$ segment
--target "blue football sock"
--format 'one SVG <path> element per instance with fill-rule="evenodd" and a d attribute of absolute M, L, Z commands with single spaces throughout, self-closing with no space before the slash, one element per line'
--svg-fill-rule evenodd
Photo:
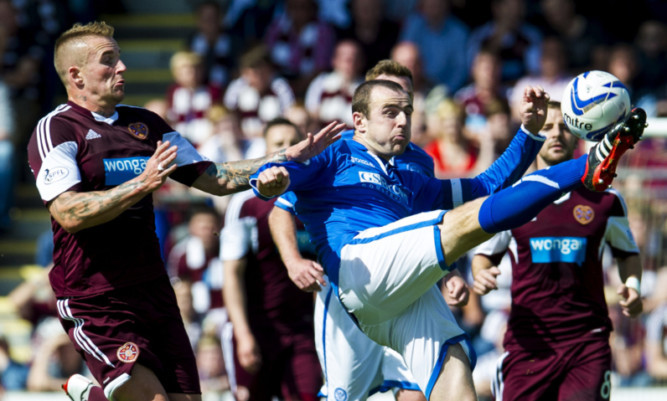
<path fill-rule="evenodd" d="M 547 169 L 539 170 L 524 177 L 512 186 L 492 195 L 482 203 L 478 216 L 479 222 L 483 230 L 489 233 L 495 233 L 517 227 L 528 222 L 533 218 L 544 208 L 559 198 L 565 193 L 575 189 L 579 186 L 586 167 L 587 154 L 575 159 L 560 163 Z"/>

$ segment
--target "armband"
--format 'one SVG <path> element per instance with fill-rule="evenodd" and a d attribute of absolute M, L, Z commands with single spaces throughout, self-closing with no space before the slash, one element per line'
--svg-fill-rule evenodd
<path fill-rule="evenodd" d="M 641 295 L 640 286 L 640 281 L 635 276 L 631 276 L 625 281 L 625 285 L 627 288 L 631 288 L 635 290 L 639 295 Z"/>

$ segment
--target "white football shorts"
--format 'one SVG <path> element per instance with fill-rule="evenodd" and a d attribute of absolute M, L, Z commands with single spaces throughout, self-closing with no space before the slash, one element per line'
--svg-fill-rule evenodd
<path fill-rule="evenodd" d="M 399 352 L 412 373 L 419 387 L 424 390 L 428 397 L 442 366 L 449 344 L 461 343 L 474 368 L 474 354 L 465 333 L 458 325 L 436 284 L 449 271 L 442 252 L 438 224 L 442 222 L 445 211 L 439 210 L 410 216 L 382 227 L 370 228 L 360 233 L 342 249 L 338 283 L 340 300 L 346 309 L 354 315 L 362 331 L 378 344 L 385 345 Z"/>

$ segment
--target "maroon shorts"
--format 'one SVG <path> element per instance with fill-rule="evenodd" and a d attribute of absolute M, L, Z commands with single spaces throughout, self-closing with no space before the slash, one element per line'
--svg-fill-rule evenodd
<path fill-rule="evenodd" d="M 173 289 L 168 278 L 164 276 L 153 281 L 92 296 L 57 299 L 58 311 L 61 322 L 78 352 L 82 355 L 95 379 L 105 387 L 111 384 L 115 387 L 130 374 L 134 363 L 139 363 L 154 372 L 168 393 L 182 393 L 197 394 L 201 392 L 194 354 L 180 315 Z"/>
<path fill-rule="evenodd" d="M 511 350 L 505 354 L 499 363 L 500 374 L 496 375 L 494 386 L 496 393 L 496 400 L 508 401 L 512 400 L 569 401 L 598 401 L 609 400 L 611 387 L 610 379 L 611 373 L 611 352 L 607 337 L 599 339 L 575 344 L 546 351 Z"/>
<path fill-rule="evenodd" d="M 256 374 L 250 374 L 240 366 L 236 352 L 234 352 L 234 375 L 237 386 L 247 387 L 250 395 L 249 401 L 270 401 L 274 396 L 285 399 L 315 400 L 324 380 L 321 371 L 315 348 L 313 328 L 311 324 L 302 330 L 295 330 L 290 333 L 278 333 L 271 327 L 257 328 L 253 327 L 253 332 L 258 343 L 262 358 L 262 366 Z M 236 344 L 233 340 L 234 350 Z"/>

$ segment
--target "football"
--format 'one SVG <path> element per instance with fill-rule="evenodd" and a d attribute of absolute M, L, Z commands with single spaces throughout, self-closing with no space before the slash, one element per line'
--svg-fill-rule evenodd
<path fill-rule="evenodd" d="M 599 141 L 605 133 L 617 123 L 625 119 L 629 114 L 631 107 L 629 91 L 617 77 L 605 71 L 591 70 L 574 77 L 567 85 L 562 96 L 561 109 L 564 120 L 571 133 L 580 138 L 589 141 Z"/>

